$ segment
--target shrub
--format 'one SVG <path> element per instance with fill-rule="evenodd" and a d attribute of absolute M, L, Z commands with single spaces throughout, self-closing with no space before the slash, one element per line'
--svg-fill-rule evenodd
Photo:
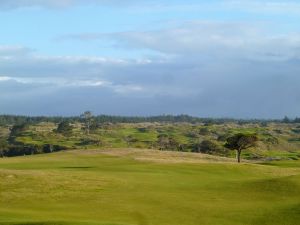
<path fill-rule="evenodd" d="M 72 129 L 73 129 L 69 122 L 67 121 L 62 121 L 64 122 L 60 122 L 58 125 L 57 129 L 55 131 L 58 133 L 65 135 L 70 135 L 72 133 Z"/>
<path fill-rule="evenodd" d="M 206 127 L 201 128 L 199 130 L 199 134 L 202 135 L 208 135 L 210 132 L 208 128 Z"/>
<path fill-rule="evenodd" d="M 215 152 L 216 152 L 220 151 L 220 147 L 214 142 L 210 140 L 203 140 L 203 141 L 199 143 L 194 145 L 192 151 L 195 152 L 211 154 Z"/>

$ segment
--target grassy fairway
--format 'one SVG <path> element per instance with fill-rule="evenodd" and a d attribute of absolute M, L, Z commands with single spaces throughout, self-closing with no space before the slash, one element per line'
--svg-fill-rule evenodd
<path fill-rule="evenodd" d="M 163 152 L 156 155 L 148 151 L 113 150 L 111 151 L 72 151 L 52 154 L 0 159 L 0 224 L 55 225 L 71 224 L 125 225 L 263 225 L 292 225 L 299 224 L 300 218 L 300 163 L 295 161 L 265 165 L 242 164 L 238 165 L 231 162 L 212 162 L 213 158 L 198 157 L 188 153 L 173 153 Z"/>

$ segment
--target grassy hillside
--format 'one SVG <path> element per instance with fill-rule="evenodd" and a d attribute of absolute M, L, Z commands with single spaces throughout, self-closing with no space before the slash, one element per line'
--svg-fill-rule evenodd
<path fill-rule="evenodd" d="M 239 132 L 248 133 L 255 133 L 259 138 L 259 142 L 256 148 L 245 151 L 243 157 L 249 159 L 299 159 L 300 155 L 300 126 L 296 124 L 272 123 L 265 124 L 257 123 L 238 124 L 238 123 L 209 124 L 173 123 L 118 123 L 114 124 L 108 123 L 104 123 L 98 124 L 96 128 L 92 130 L 90 135 L 86 136 L 82 123 L 72 123 L 73 130 L 71 134 L 65 135 L 54 132 L 57 127 L 55 123 L 47 123 L 43 122 L 29 126 L 22 134 L 16 138 L 16 142 L 26 145 L 33 145 L 40 149 L 45 145 L 49 144 L 58 146 L 61 149 L 120 148 L 126 148 L 130 147 L 135 148 L 161 149 L 166 150 L 183 151 L 187 152 L 194 151 L 201 142 L 209 140 L 212 146 L 210 153 L 216 155 L 234 157 L 234 152 L 229 151 L 223 147 L 226 140 L 229 136 Z M 171 144 L 168 146 L 161 146 L 159 139 L 160 136 L 167 137 Z M 0 130 L 0 136 L 8 136 L 8 129 L 3 126 Z M 206 146 L 201 148 L 201 152 L 207 152 Z"/>
<path fill-rule="evenodd" d="M 245 164 L 237 165 L 229 159 L 199 154 L 145 150 L 89 150 L 62 152 L 58 153 L 0 159 L 0 225 L 13 225 L 20 224 L 34 225 L 63 225 L 68 224 L 89 225 L 193 225 L 197 224 L 206 225 L 251 225 L 255 224 L 264 225 L 294 225 L 299 223 L 300 217 L 300 163 L 296 161 L 289 161 L 275 162 L 268 164 Z"/>

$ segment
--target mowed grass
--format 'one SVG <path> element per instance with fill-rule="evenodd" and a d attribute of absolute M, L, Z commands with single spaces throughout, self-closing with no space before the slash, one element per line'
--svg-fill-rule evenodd
<path fill-rule="evenodd" d="M 98 151 L 92 150 L 72 151 L 40 155 L 0 159 L 0 224 L 11 225 L 90 225 L 230 225 L 295 225 L 300 223 L 300 163 L 296 161 L 292 162 L 279 162 L 268 165 L 254 164 L 243 164 L 239 165 L 221 158 L 216 163 L 213 158 L 206 157 L 189 160 L 197 156 L 190 153 L 178 153 L 161 152 L 156 156 L 149 150 L 123 150 Z M 187 159 L 185 162 L 179 158 Z M 145 161 L 147 157 L 151 159 Z"/>

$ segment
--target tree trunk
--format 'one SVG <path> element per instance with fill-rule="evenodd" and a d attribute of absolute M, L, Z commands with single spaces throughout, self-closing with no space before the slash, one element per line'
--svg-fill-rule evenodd
<path fill-rule="evenodd" d="M 241 150 L 239 150 L 241 149 L 237 150 L 237 162 L 240 163 L 241 161 Z"/>

